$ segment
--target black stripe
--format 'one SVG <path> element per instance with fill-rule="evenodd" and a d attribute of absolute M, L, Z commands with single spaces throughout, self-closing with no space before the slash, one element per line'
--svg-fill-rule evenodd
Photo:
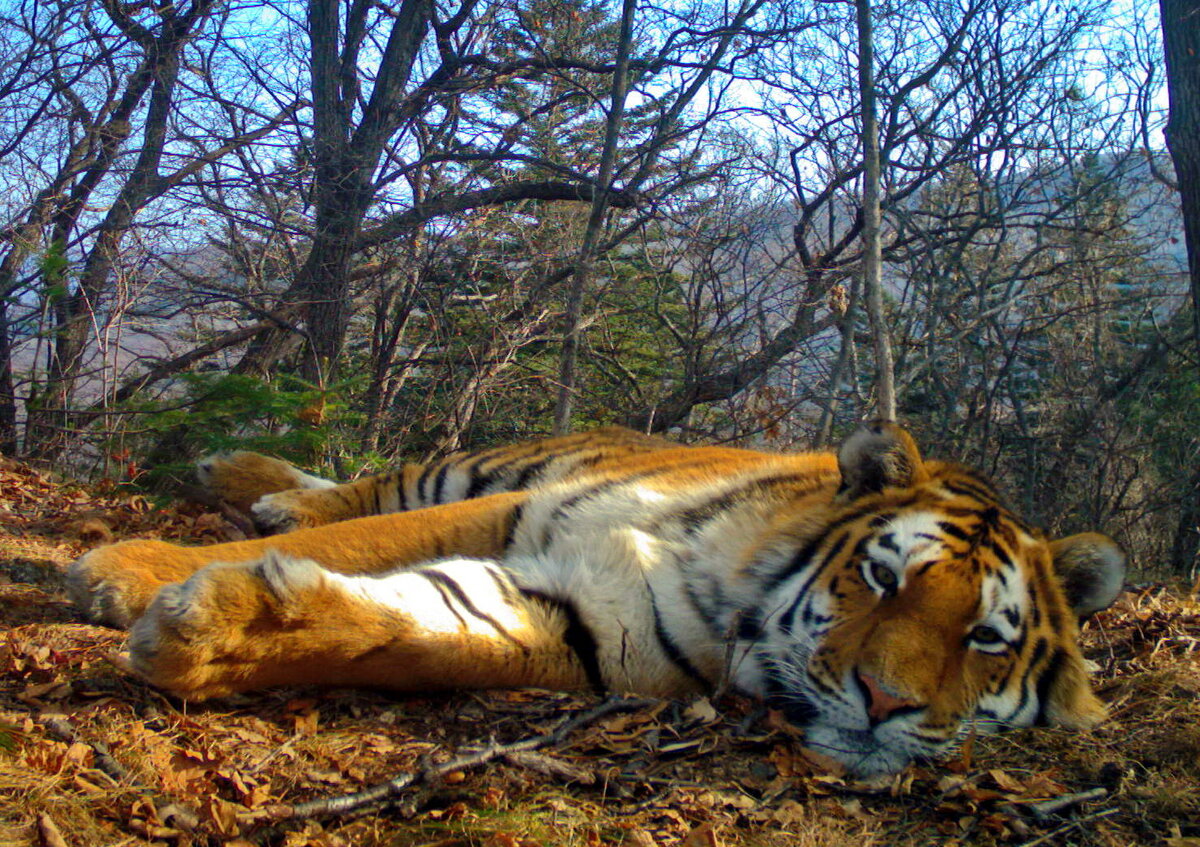
<path fill-rule="evenodd" d="M 425 491 L 426 482 L 437 466 L 438 462 L 430 462 L 422 466 L 422 471 L 415 481 L 414 487 L 417 500 L 423 504 L 427 503 L 427 497 Z"/>
<path fill-rule="evenodd" d="M 700 684 L 707 691 L 711 691 L 711 683 L 689 660 L 664 626 L 654 592 L 649 590 L 655 626 L 655 633 L 666 656 L 674 664 L 687 676 Z"/>
<path fill-rule="evenodd" d="M 524 652 L 529 653 L 529 647 L 510 634 L 504 626 L 491 615 L 479 609 L 458 583 L 451 577 L 439 571 L 433 570 L 421 571 L 424 576 L 437 584 L 444 586 L 470 614 L 486 622 L 507 640 L 519 646 Z"/>
<path fill-rule="evenodd" d="M 471 472 L 470 481 L 464 495 L 464 499 L 472 499 L 481 495 L 486 487 L 490 484 L 491 478 L 478 473 L 476 469 L 472 467 Z"/>
<path fill-rule="evenodd" d="M 448 458 L 439 469 L 435 478 L 434 485 L 433 500 L 434 504 L 441 504 L 444 500 L 444 492 L 447 476 L 451 469 L 454 463 Z"/>
<path fill-rule="evenodd" d="M 994 503 L 998 501 L 996 494 L 990 489 L 974 483 L 960 480 L 945 480 L 944 485 L 947 490 L 955 494 Z"/>
<path fill-rule="evenodd" d="M 764 593 L 771 591 L 806 567 L 818 549 L 834 531 L 870 514 L 875 510 L 875 505 L 867 505 L 847 512 L 825 526 L 821 532 L 806 543 L 797 553 L 785 568 L 769 577 L 763 588 Z M 902 508 L 914 502 L 915 498 L 908 498 L 902 502 L 892 505 Z M 815 577 L 816 572 L 801 590 L 806 592 Z"/>
<path fill-rule="evenodd" d="M 574 604 L 566 600 L 554 598 L 539 591 L 528 589 L 520 589 L 521 593 L 532 600 L 542 602 L 550 606 L 561 609 L 566 619 L 566 626 L 563 634 L 565 645 L 575 653 L 594 692 L 602 695 L 607 689 L 599 663 L 597 643 L 592 632 L 582 620 Z"/>
<path fill-rule="evenodd" d="M 820 675 L 813 673 L 809 673 L 807 677 L 809 683 L 820 689 L 832 697 L 836 700 L 841 700 L 843 697 L 843 693 L 839 687 L 835 687 L 824 680 Z"/>
<path fill-rule="evenodd" d="M 938 525 L 942 532 L 961 541 L 970 541 L 972 537 L 971 535 L 956 525 L 948 521 L 939 521 Z"/>
<path fill-rule="evenodd" d="M 1045 670 L 1039 679 L 1037 684 L 1038 704 L 1038 713 L 1035 719 L 1035 725 L 1047 725 L 1046 709 L 1051 690 L 1059 676 L 1067 658 L 1065 651 L 1060 648 L 1055 650 L 1048 662 Z"/>
<path fill-rule="evenodd" d="M 780 621 L 781 630 L 786 634 L 791 633 L 796 613 L 800 603 L 810 596 L 810 589 L 817 574 L 823 570 L 842 550 L 850 538 L 850 532 L 842 532 L 831 546 L 817 570 L 805 584 L 798 589 L 795 599 L 783 616 Z"/>
<path fill-rule="evenodd" d="M 1039 638 L 1035 644 L 1032 655 L 1020 681 L 1020 697 L 1016 706 L 1007 720 L 1010 720 L 1022 711 L 1027 704 L 1031 693 L 1030 680 L 1037 671 L 1037 667 L 1044 657 L 1048 649 L 1048 642 L 1043 638 Z"/>
<path fill-rule="evenodd" d="M 544 448 L 544 442 L 530 442 L 514 446 L 510 445 L 493 448 L 476 455 L 479 460 L 471 469 L 486 480 L 485 485 L 500 480 L 509 470 L 523 462 L 532 459 L 536 461 L 539 454 Z M 483 471 L 479 470 L 480 466 L 496 456 L 504 457 L 499 462 Z"/>
<path fill-rule="evenodd" d="M 506 550 L 512 545 L 519 525 L 523 516 L 524 504 L 517 504 L 513 509 L 509 516 L 510 521 L 506 530 L 502 549 Z"/>
<path fill-rule="evenodd" d="M 650 477 L 661 474 L 668 469 L 661 469 L 646 470 L 616 479 L 609 479 L 592 485 L 566 499 L 552 512 L 550 518 L 544 523 L 541 543 L 541 547 L 545 548 L 549 546 L 558 523 L 567 516 L 567 511 L 582 503 L 594 499 L 613 489 Z"/>
<path fill-rule="evenodd" d="M 877 538 L 877 544 L 882 548 L 890 551 L 899 555 L 901 551 L 894 538 L 894 533 L 887 533 Z"/>
<path fill-rule="evenodd" d="M 441 596 L 444 604 L 447 608 L 459 621 L 463 628 L 468 628 L 468 624 L 459 612 L 452 601 L 451 596 L 446 587 L 441 584 L 428 573 L 418 571 L 417 573 L 426 578 L 435 589 Z"/>
<path fill-rule="evenodd" d="M 506 574 L 498 568 L 489 566 L 485 570 L 507 603 L 514 603 L 520 596 L 520 592 Z"/>
<path fill-rule="evenodd" d="M 720 493 L 706 502 L 692 506 L 679 512 L 676 517 L 690 535 L 699 530 L 702 525 L 741 501 L 750 499 L 755 495 L 764 495 L 769 493 L 771 489 L 806 481 L 799 473 L 790 472 L 743 480 L 738 486 Z"/>
<path fill-rule="evenodd" d="M 1057 605 L 1052 602 L 1048 604 L 1047 615 L 1048 623 L 1055 633 L 1061 635 L 1063 630 L 1064 622 L 1064 617 L 1061 611 Z"/>
<path fill-rule="evenodd" d="M 754 642 L 758 641 L 763 635 L 762 623 L 757 612 L 750 610 L 745 610 L 738 618 L 737 638 L 743 640 Z"/>
<path fill-rule="evenodd" d="M 719 632 L 720 614 L 722 607 L 727 606 L 722 589 L 718 581 L 710 577 L 708 581 L 707 592 L 702 596 L 707 598 L 709 602 L 705 604 L 694 582 L 685 582 L 685 593 L 693 608 L 704 621 L 709 630 L 716 634 L 723 635 Z M 709 609 L 710 605 L 717 608 Z"/>
<path fill-rule="evenodd" d="M 525 458 L 525 454 L 507 458 L 486 469 L 482 468 L 488 461 L 513 449 L 510 445 L 490 449 L 474 455 L 463 469 L 468 473 L 470 480 L 463 499 L 475 498 L 486 492 L 493 493 L 497 491 L 510 490 L 507 486 L 499 485 L 503 471 Z"/>
<path fill-rule="evenodd" d="M 586 448 L 578 447 L 557 452 L 541 457 L 523 468 L 519 471 L 512 484 L 513 489 L 519 490 L 528 486 L 532 478 L 556 461 L 577 455 Z"/>

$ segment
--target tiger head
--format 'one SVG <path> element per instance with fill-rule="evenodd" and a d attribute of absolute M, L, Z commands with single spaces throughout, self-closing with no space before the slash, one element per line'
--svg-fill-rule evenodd
<path fill-rule="evenodd" d="M 757 661 L 748 663 L 758 685 L 806 729 L 807 744 L 864 775 L 898 770 L 912 760 L 943 756 L 972 731 L 1042 723 L 1071 728 L 1090 728 L 1105 716 L 1105 709 L 1091 690 L 1077 639 L 1080 620 L 1112 603 L 1122 587 L 1125 558 L 1112 540 L 1092 533 L 1051 541 L 1006 509 L 984 478 L 956 464 L 923 461 L 908 433 L 889 424 L 872 424 L 852 436 L 839 451 L 840 491 L 826 509 L 781 519 L 751 567 L 768 589 L 756 620 L 743 623 L 743 635 Z"/>

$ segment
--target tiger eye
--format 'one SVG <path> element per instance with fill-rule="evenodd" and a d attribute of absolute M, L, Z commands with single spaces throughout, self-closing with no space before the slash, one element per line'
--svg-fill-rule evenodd
<path fill-rule="evenodd" d="M 872 576 L 877 585 L 886 593 L 894 593 L 897 589 L 899 580 L 897 574 L 890 568 L 878 562 L 872 562 L 870 566 Z"/>
<path fill-rule="evenodd" d="M 978 625 L 972 629 L 969 635 L 970 639 L 978 644 L 985 645 L 994 645 L 1004 643 L 1004 639 L 1000 632 L 994 627 L 987 625 Z"/>

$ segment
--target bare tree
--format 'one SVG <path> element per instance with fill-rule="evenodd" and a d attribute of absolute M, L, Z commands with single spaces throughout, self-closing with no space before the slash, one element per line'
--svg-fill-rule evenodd
<path fill-rule="evenodd" d="M 863 163 L 862 184 L 862 273 L 868 312 L 871 322 L 875 355 L 877 416 L 885 420 L 894 421 L 896 417 L 896 397 L 892 369 L 892 356 L 883 305 L 880 196 L 882 170 L 876 111 L 872 10 L 869 0 L 856 0 L 855 6 L 858 43 L 858 88 L 861 107 Z"/>
<path fill-rule="evenodd" d="M 620 28 L 615 49 L 616 55 L 604 139 L 597 176 L 597 190 L 593 199 L 577 262 L 568 291 L 565 319 L 566 325 L 560 358 L 558 396 L 555 408 L 552 432 L 557 436 L 570 432 L 573 395 L 576 387 L 576 367 L 581 330 L 580 323 L 583 304 L 583 294 L 592 274 L 594 256 L 607 210 L 611 180 L 615 167 L 627 93 L 630 56 L 632 47 L 634 15 L 637 7 L 636 0 L 623 0 Z"/>

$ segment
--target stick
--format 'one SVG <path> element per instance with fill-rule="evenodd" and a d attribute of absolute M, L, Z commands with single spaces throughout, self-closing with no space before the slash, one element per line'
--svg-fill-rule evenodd
<path fill-rule="evenodd" d="M 1036 818 L 1043 819 L 1075 805 L 1105 797 L 1108 791 L 1104 788 L 1098 787 L 1086 791 L 1065 795 L 1055 798 L 1028 804 L 1025 806 Z"/>
<path fill-rule="evenodd" d="M 1079 818 L 1053 830 L 1033 840 L 1024 843 L 1020 847 L 1036 847 L 1086 823 L 1115 814 L 1120 810 L 1114 807 Z"/>
<path fill-rule="evenodd" d="M 84 742 L 69 723 L 60 718 L 44 716 L 37 718 L 39 722 L 55 736 L 68 744 L 82 744 L 88 747 L 93 751 L 95 764 L 97 768 L 118 783 L 133 784 L 134 782 L 126 768 L 113 758 L 105 745 L 100 742 Z"/>
<path fill-rule="evenodd" d="M 567 782 L 572 782 L 584 785 L 594 785 L 596 781 L 596 776 L 592 771 L 558 759 L 531 751 L 516 751 L 504 754 L 504 759 L 510 764 L 530 770 Z"/>
<path fill-rule="evenodd" d="M 494 744 L 418 772 L 406 773 L 358 792 L 322 798 L 290 806 L 275 807 L 271 816 L 275 822 L 280 822 L 324 816 L 340 816 L 388 799 L 419 783 L 434 780 L 451 772 L 481 765 L 500 757 L 562 743 L 571 732 L 613 713 L 636 710 L 653 705 L 656 701 L 648 699 L 609 698 L 590 710 L 565 720 L 551 732 L 503 745 Z"/>
<path fill-rule="evenodd" d="M 69 744 L 81 744 L 92 749 L 96 768 L 118 783 L 126 785 L 149 798 L 164 823 L 169 820 L 175 827 L 193 833 L 199 825 L 199 818 L 196 813 L 182 805 L 160 797 L 149 788 L 141 785 L 130 775 L 129 771 L 114 758 L 103 743 L 83 741 L 73 727 L 62 718 L 43 716 L 36 720 L 53 735 Z"/>
<path fill-rule="evenodd" d="M 64 839 L 59 829 L 53 820 L 49 815 L 42 813 L 38 819 L 38 829 L 42 847 L 68 847 L 67 843 Z"/>

